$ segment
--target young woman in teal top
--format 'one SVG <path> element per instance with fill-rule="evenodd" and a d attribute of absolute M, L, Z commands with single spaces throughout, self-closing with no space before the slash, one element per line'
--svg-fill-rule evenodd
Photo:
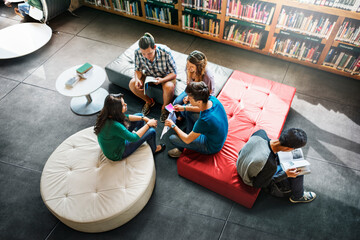
<path fill-rule="evenodd" d="M 99 144 L 105 156 L 111 160 L 115 161 L 119 161 L 133 153 L 145 140 L 150 146 L 153 153 L 157 153 L 162 152 L 165 148 L 165 144 L 156 145 L 156 133 L 155 129 L 157 126 L 157 121 L 154 119 L 150 119 L 140 114 L 130 115 L 124 114 L 127 110 L 127 105 L 123 98 L 123 94 L 110 94 L 105 99 L 104 106 L 99 115 L 95 126 L 94 131 L 97 136 Z"/>

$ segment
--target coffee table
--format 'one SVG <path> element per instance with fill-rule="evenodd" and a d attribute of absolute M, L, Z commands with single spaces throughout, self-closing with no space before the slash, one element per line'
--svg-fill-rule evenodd
<path fill-rule="evenodd" d="M 56 83 L 56 90 L 63 95 L 73 97 L 70 104 L 71 110 L 75 113 L 79 115 L 92 115 L 98 112 L 103 108 L 104 102 L 105 97 L 109 94 L 107 90 L 100 88 L 104 82 L 106 78 L 106 74 L 104 69 L 94 64 L 92 69 L 87 74 L 87 78 L 78 82 L 73 88 L 66 88 L 65 84 L 67 80 L 77 75 L 75 70 L 82 65 L 77 65 L 66 70 L 57 78 Z"/>

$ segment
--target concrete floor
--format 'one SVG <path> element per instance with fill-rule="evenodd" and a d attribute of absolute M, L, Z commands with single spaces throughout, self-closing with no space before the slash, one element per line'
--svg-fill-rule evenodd
<path fill-rule="evenodd" d="M 0 239 L 197 239 L 357 239 L 360 235 L 360 133 L 360 81 L 340 76 L 295 64 L 140 22 L 84 7 L 76 12 L 79 18 L 66 13 L 50 21 L 49 25 L 55 31 L 49 43 L 41 49 L 27 56 L 10 60 L 0 60 L 0 180 L 1 184 L 0 199 Z M 203 51 L 211 62 L 296 87 L 297 91 L 284 128 L 298 127 L 308 132 L 309 142 L 304 149 L 305 156 L 311 163 L 312 174 L 305 176 L 305 188 L 317 192 L 318 198 L 310 204 L 291 204 L 287 199 L 273 198 L 262 191 L 252 209 L 248 209 L 177 175 L 176 160 L 168 157 L 166 152 L 157 155 L 155 159 L 157 175 L 156 186 L 150 201 L 139 215 L 126 224 L 112 231 L 96 234 L 81 233 L 66 226 L 53 216 L 42 202 L 39 186 L 42 169 L 49 156 L 62 141 L 78 131 L 94 125 L 97 116 L 77 116 L 69 109 L 70 99 L 55 91 L 55 82 L 58 75 L 71 66 L 88 62 L 104 67 L 147 31 L 153 34 L 157 42 L 165 44 L 173 49 L 187 54 L 196 49 Z M 103 87 L 112 93 L 123 92 L 128 105 L 129 113 L 139 112 L 143 104 L 129 92 L 105 81 Z M 20 23 L 20 19 L 12 10 L 0 5 L 0 29 Z M 160 114 L 160 105 L 150 115 L 157 118 Z M 159 135 L 163 125 L 161 123 L 157 130 Z M 165 137 L 168 149 L 172 148 Z"/>

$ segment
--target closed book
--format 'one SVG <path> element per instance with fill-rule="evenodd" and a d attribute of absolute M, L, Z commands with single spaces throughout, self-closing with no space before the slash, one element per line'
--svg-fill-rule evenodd
<path fill-rule="evenodd" d="M 87 72 L 94 67 L 89 63 L 86 63 L 84 64 L 80 67 L 77 69 L 76 70 L 77 73 L 79 74 L 83 74 Z"/>
<path fill-rule="evenodd" d="M 345 52 L 337 67 L 338 70 L 342 70 L 343 69 L 346 62 L 350 56 L 347 54 Z"/>

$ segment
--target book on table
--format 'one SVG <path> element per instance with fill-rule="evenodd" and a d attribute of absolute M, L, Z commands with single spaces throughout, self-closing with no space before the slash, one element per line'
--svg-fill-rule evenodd
<path fill-rule="evenodd" d="M 77 74 L 80 78 L 84 78 L 83 79 L 88 77 L 87 75 L 93 67 L 90 63 L 86 63 L 84 64 L 78 68 L 76 70 Z"/>
<path fill-rule="evenodd" d="M 281 167 L 285 171 L 288 169 L 295 168 L 299 171 L 300 171 L 299 175 L 303 175 L 311 173 L 310 167 L 310 163 L 306 160 L 305 160 L 303 152 L 301 148 L 297 148 L 299 149 L 294 149 L 293 151 L 287 152 L 278 152 L 279 159 Z"/>

